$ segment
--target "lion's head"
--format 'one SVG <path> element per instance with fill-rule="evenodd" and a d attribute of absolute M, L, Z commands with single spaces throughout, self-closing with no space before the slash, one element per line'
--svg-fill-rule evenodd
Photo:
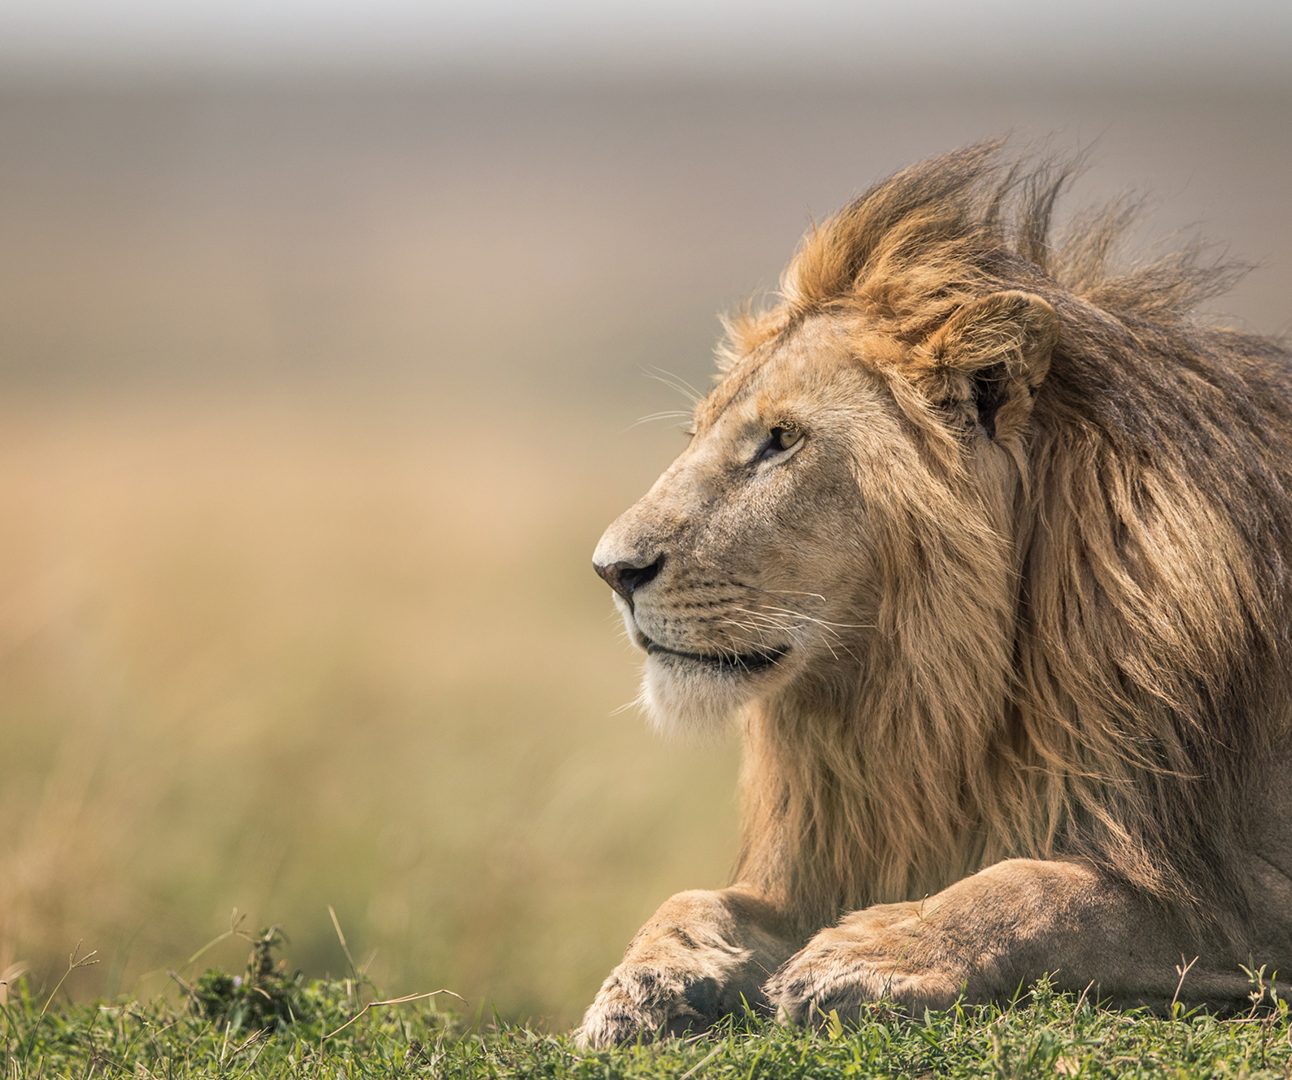
<path fill-rule="evenodd" d="M 988 553 L 993 579 L 1012 563 L 1015 504 L 1022 478 L 1032 400 L 1047 371 L 1057 332 L 1055 312 L 1039 295 L 965 281 L 921 311 L 922 326 L 893 308 L 894 276 L 886 272 L 884 292 L 850 288 L 844 303 L 822 238 L 847 225 L 846 220 L 810 237 L 785 276 L 785 303 L 766 314 L 730 321 L 720 379 L 695 409 L 690 444 L 643 498 L 611 525 L 596 548 L 593 564 L 614 590 L 631 639 L 647 653 L 643 697 L 658 726 L 711 729 L 750 700 L 855 680 L 864 640 L 899 612 L 891 603 L 893 578 L 919 566 L 919 545 L 961 544 L 977 563 Z"/>

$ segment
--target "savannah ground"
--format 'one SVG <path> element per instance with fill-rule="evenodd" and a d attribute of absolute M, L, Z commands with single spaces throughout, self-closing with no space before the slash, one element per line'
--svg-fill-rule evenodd
<path fill-rule="evenodd" d="M 0 1066 L 9 1080 L 48 1076 L 223 1077 L 437 1077 L 662 1078 L 691 1077 L 1207 1077 L 1292 1078 L 1292 1021 L 1285 998 L 1274 1008 L 1225 1019 L 1177 1008 L 1171 1017 L 1100 1010 L 1085 999 L 1053 994 L 1043 982 L 1005 1007 L 957 1008 L 919 1018 L 904 1018 L 879 1002 L 846 1025 L 833 1013 L 812 1029 L 787 1028 L 752 1017 L 735 1018 L 704 1035 L 602 1051 L 582 1051 L 567 1037 L 497 1020 L 467 1030 L 453 1013 L 437 1009 L 438 995 L 402 1000 L 373 999 L 369 987 L 356 978 L 308 983 L 281 976 L 264 992 L 238 996 L 208 974 L 168 1001 L 121 1001 L 75 1006 L 40 998 L 19 986 L 0 1012 Z"/>
<path fill-rule="evenodd" d="M 1267 262 L 1222 305 L 1259 333 L 1287 328 L 1292 281 L 1287 85 L 979 88 L 827 86 L 528 88 L 364 84 L 346 87 L 0 85 L 0 145 L 6 147 L 0 215 L 0 900 L 0 979 L 11 983 L 4 1038 L 11 1075 L 77 1073 L 150 1052 L 193 1075 L 289 1061 L 313 1062 L 321 1025 L 253 1043 L 230 1064 L 235 1038 L 188 1018 L 172 972 L 239 912 L 287 927 L 289 961 L 312 978 L 349 972 L 327 909 L 334 907 L 358 967 L 392 998 L 446 987 L 462 996 L 375 1010 L 323 1048 L 363 1069 L 413 1069 L 411 1039 L 496 1070 L 666 1075 L 702 1062 L 715 1042 L 576 1059 L 561 1040 L 641 922 L 673 891 L 722 884 L 736 846 L 733 748 L 662 743 L 630 709 L 637 667 L 589 558 L 597 536 L 682 444 L 673 418 L 632 426 L 643 415 L 687 407 L 685 397 L 647 375 L 660 367 L 703 386 L 717 311 L 770 283 L 804 224 L 890 168 L 1006 128 L 1058 133 L 1057 150 L 1101 137 L 1076 202 L 1140 183 L 1159 196 L 1150 235 L 1200 222 L 1238 254 Z M 1012 1070 L 1034 1040 L 1115 1073 L 1145 1047 L 1188 1070 L 1286 1068 L 1287 1022 L 1152 1021 L 1090 1012 L 1059 1002 L 993 1017 L 933 1018 L 932 1029 L 874 1017 L 860 1041 L 780 1032 L 732 1034 L 698 1076 L 895 1047 L 912 1069 L 938 1073 L 947 1046 L 967 1071 Z M 101 962 L 75 972 L 36 1022 L 78 941 Z M 246 945 L 229 938 L 200 963 L 240 971 Z M 330 1023 L 359 1000 L 333 984 Z M 64 1036 L 83 1067 L 53 1063 Z"/>

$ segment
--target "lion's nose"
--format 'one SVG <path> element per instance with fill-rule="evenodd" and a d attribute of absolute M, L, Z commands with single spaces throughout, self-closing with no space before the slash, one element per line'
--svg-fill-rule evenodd
<path fill-rule="evenodd" d="M 634 592 L 648 583 L 658 575 L 663 563 L 663 555 L 648 563 L 635 563 L 624 561 L 601 564 L 594 561 L 594 568 L 599 576 L 609 584 L 612 589 L 626 600 L 631 601 Z"/>

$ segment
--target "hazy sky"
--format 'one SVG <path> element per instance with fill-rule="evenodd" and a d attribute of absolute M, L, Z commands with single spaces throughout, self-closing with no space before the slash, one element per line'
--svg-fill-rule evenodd
<path fill-rule="evenodd" d="M 802 72 L 863 73 L 867 70 L 994 67 L 1044 69 L 1187 70 L 1193 66 L 1245 76 L 1285 77 L 1292 64 L 1292 1 L 1244 0 L 1224 4 L 1206 0 L 1088 0 L 1051 5 L 1028 0 L 817 0 L 801 4 L 780 0 L 652 0 L 648 3 L 587 0 L 420 2 L 395 0 L 0 0 L 0 67 L 15 70 L 52 67 L 219 67 L 282 68 L 311 65 L 608 71 L 785 69 Z"/>

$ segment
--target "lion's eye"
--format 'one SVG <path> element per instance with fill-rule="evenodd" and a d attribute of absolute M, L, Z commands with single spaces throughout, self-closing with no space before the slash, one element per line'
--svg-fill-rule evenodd
<path fill-rule="evenodd" d="M 778 425 L 770 429 L 768 440 L 760 450 L 757 460 L 761 461 L 774 455 L 788 451 L 797 445 L 803 439 L 803 432 L 798 428 L 791 425 Z"/>
<path fill-rule="evenodd" d="M 787 427 L 774 427 L 770 434 L 770 442 L 779 450 L 784 451 L 789 449 L 802 438 L 802 433 L 798 428 L 786 426 Z"/>

